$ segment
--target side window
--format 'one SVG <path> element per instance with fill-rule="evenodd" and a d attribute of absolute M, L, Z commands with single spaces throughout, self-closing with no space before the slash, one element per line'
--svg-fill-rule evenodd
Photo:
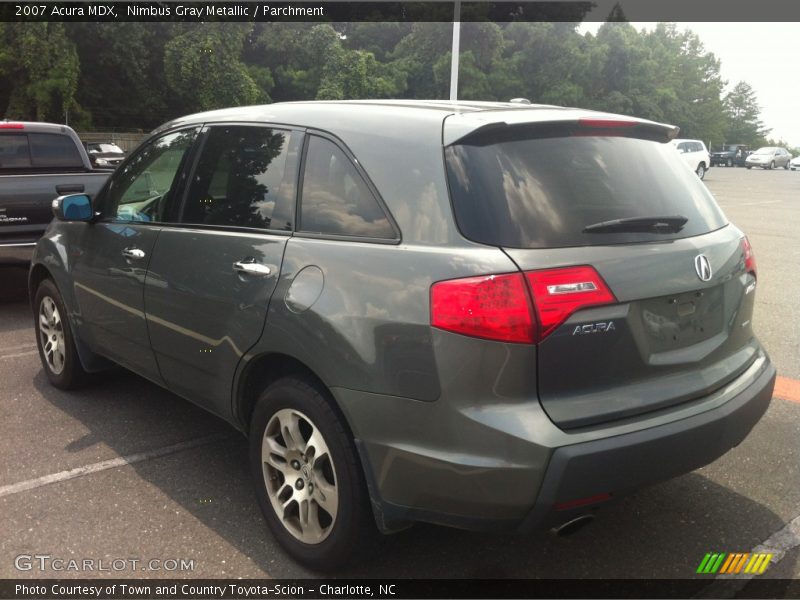
<path fill-rule="evenodd" d="M 324 138 L 310 136 L 304 171 L 300 215 L 300 230 L 307 232 L 348 236 L 393 239 L 397 236 L 385 213 L 348 157 L 332 142 Z"/>
<path fill-rule="evenodd" d="M 687 152 L 688 150 L 688 144 L 684 142 L 683 143 L 679 143 L 677 146 L 677 149 L 682 152 Z"/>
<path fill-rule="evenodd" d="M 59 134 L 29 133 L 31 159 L 34 167 L 49 167 L 84 168 L 83 163 L 74 141 L 68 136 Z"/>
<path fill-rule="evenodd" d="M 102 213 L 104 217 L 122 221 L 154 222 L 163 221 L 168 207 L 173 198 L 177 176 L 186 154 L 197 135 L 198 128 L 171 133 L 157 139 L 138 151 L 122 170 L 115 173 L 105 198 Z"/>
<path fill-rule="evenodd" d="M 26 134 L 2 134 L 0 137 L 0 169 L 12 169 L 27 168 L 31 167 L 28 139 Z"/>
<path fill-rule="evenodd" d="M 238 126 L 217 126 L 210 129 L 199 160 L 180 220 L 184 223 L 268 229 L 291 229 L 294 195 L 294 173 L 286 173 L 287 157 L 293 144 L 291 139 L 300 137 L 288 131 L 270 129 L 265 127 Z"/>

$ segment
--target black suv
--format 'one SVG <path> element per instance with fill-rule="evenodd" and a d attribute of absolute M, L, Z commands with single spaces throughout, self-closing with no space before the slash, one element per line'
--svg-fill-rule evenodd
<path fill-rule="evenodd" d="M 729 144 L 723 146 L 722 150 L 716 151 L 711 153 L 711 162 L 713 166 L 725 166 L 730 167 L 735 166 L 740 167 L 745 166 L 745 162 L 746 158 L 749 153 L 749 146 L 742 144 Z"/>
<path fill-rule="evenodd" d="M 54 203 L 55 219 L 36 249 L 29 280 L 43 369 L 53 384 L 67 389 L 115 361 L 231 422 L 249 437 L 251 466 L 259 503 L 273 534 L 294 557 L 316 567 L 340 564 L 377 529 L 390 533 L 418 520 L 475 529 L 528 531 L 536 526 L 585 522 L 597 507 L 637 488 L 705 465 L 742 441 L 768 407 L 776 372 L 751 329 L 757 267 L 748 240 L 724 215 L 708 191 L 668 142 L 678 131 L 668 125 L 622 116 L 548 106 L 395 100 L 293 103 L 229 109 L 180 118 L 161 127 L 117 168 L 100 194 L 63 196 Z"/>

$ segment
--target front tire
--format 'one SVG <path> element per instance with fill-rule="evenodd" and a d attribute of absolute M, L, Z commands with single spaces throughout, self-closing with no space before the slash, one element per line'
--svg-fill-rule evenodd
<path fill-rule="evenodd" d="M 355 551 L 362 551 L 370 546 L 377 532 L 372 515 L 363 474 L 353 441 L 324 391 L 298 378 L 288 377 L 271 384 L 259 397 L 250 425 L 250 460 L 259 504 L 272 534 L 284 549 L 299 562 L 314 569 L 329 570 L 345 564 Z"/>
<path fill-rule="evenodd" d="M 773 170 L 775 167 L 775 162 L 774 160 L 769 164 L 768 168 L 769 170 Z"/>
<path fill-rule="evenodd" d="M 732 159 L 728 159 L 727 162 L 727 167 L 732 167 L 733 165 L 733 161 Z"/>
<path fill-rule="evenodd" d="M 66 390 L 76 388 L 86 382 L 87 374 L 80 362 L 62 296 L 52 279 L 44 279 L 37 288 L 34 303 L 37 346 L 44 371 L 53 386 Z"/>

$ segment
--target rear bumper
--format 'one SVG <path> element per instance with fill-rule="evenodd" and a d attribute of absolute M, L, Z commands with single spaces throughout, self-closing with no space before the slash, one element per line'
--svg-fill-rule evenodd
<path fill-rule="evenodd" d="M 520 526 L 523 531 L 554 521 L 562 522 L 579 513 L 586 512 L 585 508 L 574 508 L 567 511 L 555 511 L 555 505 L 609 493 L 613 496 L 622 495 L 635 489 L 684 474 L 711 463 L 742 442 L 767 410 L 772 397 L 776 374 L 774 367 L 770 363 L 755 381 L 742 392 L 720 407 L 688 418 L 625 435 L 559 448 L 554 451 L 541 486 L 536 505 Z"/>
<path fill-rule="evenodd" d="M 26 264 L 30 262 L 37 242 L 11 243 L 5 244 L 0 241 L 0 264 Z"/>
<path fill-rule="evenodd" d="M 400 529 L 412 522 L 423 521 L 474 530 L 513 531 L 525 532 L 569 519 L 589 511 L 591 506 L 558 511 L 556 505 L 604 494 L 619 496 L 650 484 L 671 478 L 709 464 L 743 441 L 768 408 L 775 381 L 775 369 L 764 354 L 744 374 L 719 391 L 703 399 L 635 421 L 615 423 L 585 431 L 564 432 L 553 426 L 538 404 L 460 409 L 443 398 L 432 404 L 339 389 L 334 392 L 355 434 L 378 526 L 385 532 Z M 443 443 L 456 431 L 464 444 Z"/>

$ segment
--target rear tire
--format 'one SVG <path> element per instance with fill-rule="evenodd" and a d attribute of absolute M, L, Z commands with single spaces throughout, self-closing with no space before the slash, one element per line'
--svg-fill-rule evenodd
<path fill-rule="evenodd" d="M 354 444 L 340 417 L 332 406 L 325 391 L 296 377 L 287 377 L 274 382 L 259 397 L 250 425 L 250 462 L 259 504 L 272 534 L 283 548 L 299 562 L 314 569 L 329 570 L 343 565 L 357 552 L 368 551 L 377 537 L 377 533 L 362 469 Z"/>
<path fill-rule="evenodd" d="M 698 177 L 702 180 L 703 180 L 706 172 L 706 168 L 704 163 L 699 163 L 696 169 L 696 173 Z"/>
<path fill-rule="evenodd" d="M 81 365 L 63 299 L 54 282 L 50 279 L 44 279 L 38 286 L 34 299 L 36 338 L 40 357 L 44 371 L 53 386 L 62 389 L 75 389 L 85 383 L 88 375 Z"/>

